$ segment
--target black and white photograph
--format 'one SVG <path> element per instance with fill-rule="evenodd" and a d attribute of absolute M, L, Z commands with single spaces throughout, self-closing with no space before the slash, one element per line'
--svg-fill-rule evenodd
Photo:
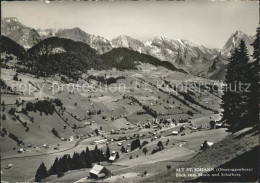
<path fill-rule="evenodd" d="M 98 182 L 115 183 L 159 183 L 192 182 L 259 182 L 259 175 L 259 49 L 259 1 L 226 0 L 176 0 L 168 1 L 144 0 L 134 1 L 106 0 L 83 1 L 79 0 L 33 0 L 31 1 L 1 1 L 1 39 L 0 128 L 1 183 L 23 182 L 78 183 Z"/>

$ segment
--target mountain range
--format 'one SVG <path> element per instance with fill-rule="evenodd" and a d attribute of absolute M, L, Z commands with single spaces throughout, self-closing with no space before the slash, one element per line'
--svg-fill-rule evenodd
<path fill-rule="evenodd" d="M 98 51 L 98 53 L 102 54 L 111 50 L 112 48 L 111 42 L 103 37 L 91 35 L 76 27 L 77 28 L 67 29 L 47 29 L 43 30 L 41 29 L 37 29 L 37 31 L 43 40 L 44 39 L 51 37 L 56 37 L 69 39 L 86 43 L 86 44 L 90 45 L 90 47 Z"/>
<path fill-rule="evenodd" d="M 85 43 L 95 50 L 101 55 L 110 51 L 116 48 L 126 48 L 144 54 L 150 55 L 162 61 L 168 61 L 175 67 L 193 75 L 214 79 L 219 79 L 223 80 L 225 76 L 225 67 L 232 52 L 239 44 L 242 38 L 244 40 L 249 51 L 250 56 L 252 52 L 251 44 L 254 40 L 253 36 L 249 36 L 241 31 L 237 31 L 233 34 L 230 37 L 225 44 L 222 49 L 213 49 L 198 45 L 190 41 L 181 39 L 172 39 L 162 36 L 158 36 L 148 42 L 144 43 L 128 36 L 122 35 L 111 40 L 111 41 L 102 37 L 89 34 L 79 28 L 65 29 L 36 29 L 28 27 L 19 22 L 16 18 L 1 18 L 1 34 L 11 39 L 25 48 L 28 49 L 35 45 L 41 41 L 51 37 L 56 37 L 69 39 Z"/>
<path fill-rule="evenodd" d="M 8 37 L 25 48 L 27 49 L 40 42 L 41 40 L 41 38 L 37 31 L 34 29 L 26 26 L 20 23 L 17 18 L 9 17 L 11 18 L 2 18 L 1 21 L 1 35 Z"/>

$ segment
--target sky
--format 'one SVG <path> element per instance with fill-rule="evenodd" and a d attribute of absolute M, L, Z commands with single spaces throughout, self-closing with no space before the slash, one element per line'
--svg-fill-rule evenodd
<path fill-rule="evenodd" d="M 127 35 L 131 37 L 145 42 L 152 39 L 156 36 L 161 35 L 173 39 L 185 39 L 212 48 L 222 48 L 227 40 L 236 30 L 240 30 L 245 33 L 250 35 L 254 35 L 259 22 L 259 4 L 255 1 L 205 1 L 200 1 L 122 1 L 106 2 L 102 1 L 94 2 L 65 1 L 61 2 L 57 1 L 48 3 L 39 1 L 31 1 L 1 2 L 1 9 L 2 17 L 16 17 L 23 24 L 30 27 L 43 29 L 50 28 L 71 28 L 78 27 L 90 34 L 102 36 L 108 39 L 114 38 L 120 35 Z"/>

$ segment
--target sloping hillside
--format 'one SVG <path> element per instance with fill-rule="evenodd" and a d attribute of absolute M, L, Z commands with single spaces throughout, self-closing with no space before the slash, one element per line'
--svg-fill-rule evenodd
<path fill-rule="evenodd" d="M 26 50 L 21 46 L 9 38 L 4 36 L 1 36 L 1 53 L 5 53 L 4 52 L 8 54 L 12 54 L 22 60 L 25 59 L 26 54 Z"/>
<path fill-rule="evenodd" d="M 212 63 L 212 59 L 217 55 L 218 51 L 217 49 L 210 49 L 203 46 L 197 45 L 187 40 L 172 39 L 162 36 L 157 36 L 151 41 L 145 44 L 144 53 L 151 55 L 161 60 L 166 60 L 174 64 L 177 68 L 181 68 L 187 72 L 196 75 L 200 75 L 204 73 Z"/>
<path fill-rule="evenodd" d="M 101 56 L 101 57 L 108 66 L 117 68 L 118 69 L 123 69 L 121 70 L 127 69 L 131 70 L 132 69 L 137 69 L 136 67 L 138 64 L 138 62 L 147 63 L 151 64 L 155 66 L 161 66 L 173 71 L 186 72 L 181 69 L 178 69 L 173 65 L 169 62 L 165 61 L 160 61 L 160 60 L 149 55 L 143 54 L 136 51 L 130 50 L 126 48 L 115 48 L 110 51 L 102 55 Z"/>
<path fill-rule="evenodd" d="M 120 36 L 115 38 L 111 40 L 111 42 L 114 48 L 117 48 L 122 47 L 130 49 L 135 51 L 142 52 L 142 50 L 144 46 L 144 44 L 140 41 L 136 39 L 134 39 L 128 36 L 124 36 L 122 35 Z"/>
<path fill-rule="evenodd" d="M 195 157 L 180 165 L 172 170 L 167 171 L 158 173 L 158 174 L 143 180 L 143 182 L 170 182 L 193 181 L 197 182 L 201 181 L 205 181 L 209 182 L 225 180 L 226 181 L 255 181 L 257 180 L 258 170 L 259 144 L 259 131 L 258 126 L 253 128 L 248 128 L 228 136 L 223 140 L 215 144 L 210 148 L 197 154 Z M 212 168 L 249 168 L 253 168 L 253 170 L 249 172 L 232 172 L 235 173 L 241 173 L 241 177 L 234 176 L 230 177 L 213 177 L 212 174 L 217 172 L 195 172 L 198 173 L 207 173 L 211 175 L 207 177 L 176 177 L 176 168 L 205 168 L 203 167 Z M 219 172 L 222 173 L 232 173 L 230 172 Z"/>
<path fill-rule="evenodd" d="M 44 39 L 52 37 L 56 37 L 70 39 L 75 41 L 79 41 L 83 42 L 87 44 L 92 48 L 96 50 L 101 54 L 111 50 L 112 48 L 110 41 L 100 36 L 95 36 L 87 33 L 80 29 L 81 28 L 75 27 L 77 28 L 67 29 L 49 29 L 43 30 L 39 29 L 37 30 L 40 35 L 42 39 Z"/>
<path fill-rule="evenodd" d="M 229 61 L 229 59 L 232 53 L 234 52 L 235 48 L 238 48 L 241 41 L 242 40 L 244 40 L 248 51 L 249 58 L 251 59 L 251 56 L 253 52 L 253 48 L 251 44 L 253 43 L 254 39 L 254 37 L 246 34 L 241 31 L 237 31 L 233 34 L 232 34 L 223 47 L 218 54 L 214 59 L 212 64 L 209 68 L 207 73 L 202 73 L 204 74 L 200 76 L 206 77 L 212 79 L 217 79 L 224 80 L 225 78 L 226 70 L 225 72 L 225 67 Z"/>
<path fill-rule="evenodd" d="M 116 48 L 100 56 L 95 50 L 88 45 L 82 42 L 78 42 L 68 39 L 55 37 L 47 38 L 26 51 L 25 49 L 8 38 L 4 37 L 3 39 L 4 46 L 2 51 L 13 54 L 23 61 L 22 63 L 23 67 L 18 67 L 18 72 L 29 73 L 38 76 L 42 76 L 44 77 L 57 74 L 61 74 L 63 78 L 77 80 L 84 73 L 91 68 L 99 70 L 104 69 L 108 69 L 114 67 L 120 70 L 135 70 L 140 63 L 147 63 L 157 67 L 160 66 L 173 71 L 177 71 L 185 73 L 185 71 L 181 69 L 177 69 L 173 64 L 167 61 L 162 61 L 149 55 L 144 54 L 125 48 Z"/>
<path fill-rule="evenodd" d="M 18 21 L 18 19 L 11 17 L 7 18 L 2 18 L 1 21 L 1 35 L 7 36 L 8 37 L 25 48 L 29 48 L 36 44 L 41 40 L 40 36 L 36 30 L 32 28 L 26 26 L 22 24 Z"/>
<path fill-rule="evenodd" d="M 72 40 L 54 37 L 44 40 L 27 51 L 30 57 L 33 62 L 33 66 L 36 68 L 31 73 L 42 76 L 46 76 L 59 73 L 67 76 L 71 78 L 76 79 L 84 72 L 92 68 L 97 69 L 105 69 L 107 68 L 103 63 L 96 51 L 86 44 L 82 42 L 76 42 Z"/>
<path fill-rule="evenodd" d="M 250 55 L 252 55 L 253 51 L 253 47 L 250 45 L 253 43 L 254 39 L 254 37 L 246 34 L 241 31 L 237 30 L 234 34 L 232 34 L 223 47 L 220 52 L 223 59 L 227 59 L 230 58 L 230 57 L 236 47 L 237 49 L 239 45 L 242 39 L 243 40 L 244 40 L 246 44 L 249 54 Z"/>
<path fill-rule="evenodd" d="M 241 31 L 237 31 L 231 35 L 221 50 L 208 48 L 201 45 L 198 45 L 188 40 L 178 39 L 172 39 L 162 36 L 157 36 L 151 40 L 145 43 L 127 36 L 120 36 L 111 40 L 111 41 L 103 37 L 89 34 L 77 27 L 73 28 L 66 28 L 56 29 L 52 28 L 48 29 L 34 29 L 26 26 L 19 22 L 17 18 L 10 17 L 1 19 L 1 35 L 8 37 L 25 48 L 28 49 L 40 42 L 42 40 L 55 37 L 63 38 L 81 42 L 87 44 L 99 54 L 105 54 L 112 50 L 112 48 L 125 48 L 145 54 L 150 55 L 162 61 L 168 61 L 159 65 L 166 65 L 172 70 L 180 69 L 178 71 L 184 71 L 193 75 L 218 80 L 224 80 L 225 76 L 225 67 L 232 52 L 239 44 L 242 39 L 245 41 L 250 56 L 252 53 L 252 48 L 251 44 L 254 38 L 246 34 Z M 132 69 L 133 65 L 127 61 L 124 61 L 125 64 L 129 64 L 131 66 L 117 67 L 121 69 Z"/>

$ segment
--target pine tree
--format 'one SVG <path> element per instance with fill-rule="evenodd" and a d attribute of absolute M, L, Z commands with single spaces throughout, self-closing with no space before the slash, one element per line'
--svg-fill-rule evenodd
<path fill-rule="evenodd" d="M 5 114 L 3 114 L 2 119 L 2 120 L 6 120 L 6 118 Z"/>
<path fill-rule="evenodd" d="M 101 161 L 104 161 L 105 159 L 104 154 L 102 149 L 99 150 L 100 154 L 99 152 L 100 156 Z"/>
<path fill-rule="evenodd" d="M 100 153 L 97 145 L 96 144 L 94 151 L 92 151 L 93 157 L 93 163 L 96 162 L 100 162 L 101 160 Z"/>
<path fill-rule="evenodd" d="M 59 163 L 60 163 L 61 167 L 62 168 L 58 171 L 65 172 L 66 172 L 70 169 L 69 164 L 68 158 L 67 155 L 64 155 L 61 159 Z"/>
<path fill-rule="evenodd" d="M 37 169 L 35 177 L 35 182 L 42 182 L 40 181 L 48 176 L 48 174 L 47 169 L 45 165 L 44 164 L 43 162 L 38 169 Z"/>
<path fill-rule="evenodd" d="M 49 171 L 49 172 L 51 175 L 58 174 L 59 170 L 58 167 L 59 169 L 58 164 L 59 166 L 59 161 L 57 157 L 54 162 Z"/>
<path fill-rule="evenodd" d="M 143 153 L 145 154 L 146 157 L 146 155 L 148 151 L 148 150 L 145 146 L 143 149 Z"/>
<path fill-rule="evenodd" d="M 131 144 L 131 148 L 130 148 L 132 152 L 135 148 L 136 150 L 136 140 L 133 140 Z"/>
<path fill-rule="evenodd" d="M 164 149 L 164 147 L 161 141 L 160 140 L 157 144 L 157 145 L 160 150 Z"/>
<path fill-rule="evenodd" d="M 86 168 L 92 168 L 92 165 L 93 157 L 91 153 L 88 148 L 87 146 L 85 153 L 86 151 L 85 155 L 86 153 Z"/>
<path fill-rule="evenodd" d="M 239 97 L 238 101 L 239 103 L 238 107 L 239 109 L 240 119 L 241 117 L 240 123 L 244 123 L 240 125 L 244 126 L 247 125 L 245 120 L 248 115 L 248 102 L 249 98 L 248 97 L 248 93 L 246 90 L 248 86 L 248 85 L 251 81 L 250 80 L 249 74 L 250 76 L 250 68 L 248 52 L 244 41 L 242 39 L 239 46 L 239 62 L 237 71 L 238 75 L 238 79 L 237 77 L 238 82 L 240 81 L 242 85 L 240 85 L 240 87 L 237 92 Z"/>
<path fill-rule="evenodd" d="M 75 169 L 79 169 L 84 168 L 84 165 L 83 160 L 80 155 L 81 154 L 77 153 L 75 155 L 75 159 L 73 159 L 75 162 L 75 166 L 76 164 Z"/>
<path fill-rule="evenodd" d="M 123 145 L 121 148 L 121 152 L 124 153 L 126 152 L 125 147 Z"/>
<path fill-rule="evenodd" d="M 136 139 L 136 144 L 138 149 L 141 145 L 140 139 Z"/>
<path fill-rule="evenodd" d="M 248 114 L 248 95 L 246 91 L 246 87 L 247 87 L 246 83 L 249 83 L 250 78 L 249 77 L 250 68 L 249 59 L 245 43 L 242 39 L 238 49 L 235 49 L 231 57 L 227 66 L 227 72 L 225 81 L 227 85 L 224 91 L 224 95 L 222 97 L 223 102 L 222 107 L 224 109 L 223 116 L 222 120 L 226 122 L 226 123 L 230 125 L 230 129 L 232 129 L 246 125 L 246 121 L 245 118 Z"/>
<path fill-rule="evenodd" d="M 250 66 L 249 76 L 250 84 L 248 96 L 249 100 L 248 101 L 248 120 L 250 123 L 251 124 L 258 124 L 259 118 L 259 83 L 258 85 L 259 80 L 258 76 L 259 68 L 260 54 L 259 56 L 260 49 L 259 51 L 260 41 L 260 28 L 258 27 L 256 31 L 255 41 L 252 44 L 252 45 L 254 49 L 253 55 L 252 55 L 254 60 L 253 61 Z"/>
<path fill-rule="evenodd" d="M 83 151 L 80 153 L 80 157 L 84 168 L 86 168 L 86 155 L 85 151 Z"/>
<path fill-rule="evenodd" d="M 140 140 L 138 139 L 134 140 L 133 140 L 131 144 L 131 151 L 135 150 L 135 149 L 140 147 L 141 143 L 140 145 Z"/>
<path fill-rule="evenodd" d="M 70 169 L 73 170 L 77 169 L 77 165 L 76 158 L 77 158 L 76 155 L 77 157 L 76 153 L 74 153 L 71 159 L 70 164 Z"/>
<path fill-rule="evenodd" d="M 98 150 L 98 146 L 96 144 L 95 149 L 96 152 Z"/>
<path fill-rule="evenodd" d="M 236 74 L 236 68 L 238 64 L 238 57 L 239 53 L 237 48 L 236 47 L 232 55 L 229 60 L 229 62 L 226 68 L 227 70 L 225 81 L 227 85 L 224 89 L 224 94 L 222 97 L 223 102 L 222 105 L 221 105 L 224 111 L 222 120 L 231 125 L 233 124 L 231 123 L 237 120 L 233 119 L 231 119 L 237 117 L 235 109 L 233 109 L 233 105 L 236 97 L 234 94 L 233 90 L 235 89 L 236 85 L 234 84 L 237 77 Z"/>
<path fill-rule="evenodd" d="M 120 157 L 118 151 L 116 154 L 116 159 L 119 159 Z"/>
<path fill-rule="evenodd" d="M 106 155 L 106 156 L 107 161 L 110 157 L 110 151 L 109 146 L 107 146 Z"/>

